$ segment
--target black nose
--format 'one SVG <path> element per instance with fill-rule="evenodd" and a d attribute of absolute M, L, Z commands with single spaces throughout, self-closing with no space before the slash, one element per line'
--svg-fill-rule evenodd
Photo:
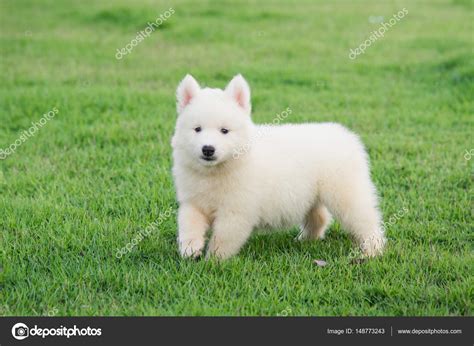
<path fill-rule="evenodd" d="M 202 152 L 205 157 L 211 157 L 213 156 L 215 152 L 215 148 L 212 146 L 208 145 L 204 145 L 202 148 Z"/>

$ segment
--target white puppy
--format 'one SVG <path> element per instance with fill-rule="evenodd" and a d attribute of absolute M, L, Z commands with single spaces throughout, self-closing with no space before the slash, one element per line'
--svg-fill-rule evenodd
<path fill-rule="evenodd" d="M 181 254 L 185 257 L 198 257 L 204 252 L 206 231 L 212 228 L 213 232 L 208 244 L 207 256 L 213 255 L 222 259 L 235 255 L 245 243 L 255 228 L 265 227 L 278 228 L 299 224 L 301 228 L 300 239 L 315 239 L 322 238 L 331 221 L 331 213 L 338 219 L 344 228 L 352 234 L 366 256 L 373 256 L 380 253 L 385 243 L 376 191 L 370 177 L 368 158 L 363 145 L 357 136 L 342 126 L 334 123 L 306 124 L 291 124 L 279 126 L 255 125 L 251 119 L 250 88 L 241 75 L 234 77 L 225 90 L 201 88 L 192 76 L 187 75 L 177 88 L 177 106 L 178 116 L 175 133 L 172 140 L 174 164 L 173 173 L 180 205 L 178 219 L 179 234 L 178 239 Z"/>

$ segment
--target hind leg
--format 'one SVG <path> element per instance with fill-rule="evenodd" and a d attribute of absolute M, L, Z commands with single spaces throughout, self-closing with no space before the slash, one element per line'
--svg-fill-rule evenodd
<path fill-rule="evenodd" d="M 300 227 L 301 230 L 298 236 L 298 240 L 308 240 L 323 239 L 326 231 L 332 220 L 332 216 L 324 205 L 320 204 L 312 208 L 307 214 L 303 223 Z"/>
<path fill-rule="evenodd" d="M 381 216 L 378 209 L 376 192 L 374 187 L 368 176 L 360 176 L 343 181 L 339 181 L 339 184 L 333 185 L 333 189 L 324 195 L 324 202 L 335 216 L 341 223 L 344 229 L 350 233 L 355 239 L 364 255 L 371 257 L 381 254 L 386 241 L 383 230 L 381 226 Z"/>

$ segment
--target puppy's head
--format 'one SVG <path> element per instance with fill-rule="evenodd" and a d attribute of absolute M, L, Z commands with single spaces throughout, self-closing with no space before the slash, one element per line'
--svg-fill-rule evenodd
<path fill-rule="evenodd" d="M 242 76 L 238 75 L 233 78 L 224 90 L 219 89 L 201 88 L 197 82 L 191 75 L 187 75 L 181 82 L 177 89 L 177 108 L 178 116 L 175 133 L 172 140 L 172 145 L 175 151 L 179 153 L 180 157 L 193 165 L 206 166 L 216 166 L 233 159 L 233 153 L 240 148 L 248 145 L 253 125 L 250 116 L 251 110 L 249 85 Z"/>

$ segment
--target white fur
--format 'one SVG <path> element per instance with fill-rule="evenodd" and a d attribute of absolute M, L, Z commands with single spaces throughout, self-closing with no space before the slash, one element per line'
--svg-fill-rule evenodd
<path fill-rule="evenodd" d="M 366 255 L 373 256 L 380 253 L 385 243 L 376 190 L 370 178 L 368 158 L 363 145 L 357 135 L 335 123 L 292 124 L 277 126 L 253 124 L 250 117 L 250 90 L 246 81 L 239 75 L 232 80 L 224 91 L 219 89 L 201 89 L 193 77 L 188 74 L 177 89 L 178 118 L 172 142 L 174 163 L 173 172 L 180 207 L 178 218 L 180 252 L 184 257 L 201 255 L 204 251 L 206 231 L 211 228 L 213 232 L 208 245 L 207 255 L 214 255 L 221 259 L 236 255 L 255 228 L 266 227 L 276 228 L 289 227 L 299 223 L 301 230 L 300 239 L 311 239 L 322 238 L 331 220 L 331 213 L 339 220 L 344 228 L 352 234 Z M 203 145 L 215 146 L 216 161 L 205 161 L 201 158 Z M 246 152 L 236 157 L 232 154 L 244 147 Z M 229 133 L 223 135 L 221 128 L 229 129 Z M 195 132 L 195 127 L 201 127 L 201 132 Z"/>

